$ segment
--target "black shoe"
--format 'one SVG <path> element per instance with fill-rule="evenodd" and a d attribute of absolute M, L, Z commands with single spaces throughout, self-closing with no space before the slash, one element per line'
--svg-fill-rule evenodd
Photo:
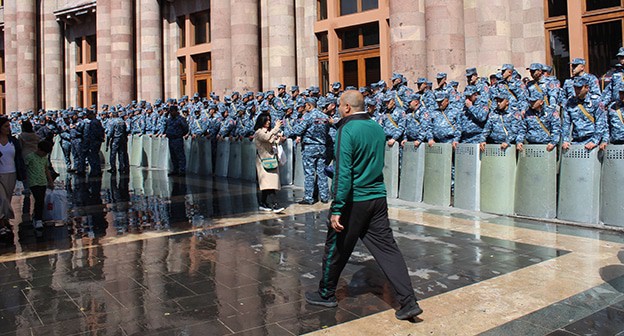
<path fill-rule="evenodd" d="M 419 306 L 417 302 L 411 302 L 400 309 L 395 313 L 395 317 L 400 320 L 409 320 L 423 313 L 423 311 Z"/>
<path fill-rule="evenodd" d="M 331 201 L 327 200 L 322 200 L 320 201 L 324 204 L 327 204 Z"/>
<path fill-rule="evenodd" d="M 277 213 L 283 212 L 285 209 L 286 208 L 281 206 L 277 203 L 274 203 L 272 207 L 272 212 Z"/>
<path fill-rule="evenodd" d="M 312 205 L 316 203 L 312 200 L 308 200 L 304 199 L 300 201 L 299 200 L 298 204 L 303 205 Z"/>
<path fill-rule="evenodd" d="M 114 169 L 110 169 L 108 170 L 107 171 L 107 172 L 113 175 L 116 175 L 116 170 Z"/>
<path fill-rule="evenodd" d="M 339 306 L 338 305 L 335 295 L 326 299 L 321 296 L 318 292 L 319 291 L 316 291 L 312 292 L 306 292 L 305 295 L 306 302 L 312 305 L 315 305 L 322 306 L 331 308 Z"/>

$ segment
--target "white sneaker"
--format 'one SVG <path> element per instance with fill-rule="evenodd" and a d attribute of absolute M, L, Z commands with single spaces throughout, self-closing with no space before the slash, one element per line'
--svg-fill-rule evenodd
<path fill-rule="evenodd" d="M 272 208 L 266 205 L 262 204 L 259 205 L 259 210 L 265 212 L 272 212 L 273 210 Z"/>
<path fill-rule="evenodd" d="M 43 229 L 44 225 L 43 227 L 43 221 L 41 220 L 36 220 L 34 223 L 34 228 L 37 229 Z"/>

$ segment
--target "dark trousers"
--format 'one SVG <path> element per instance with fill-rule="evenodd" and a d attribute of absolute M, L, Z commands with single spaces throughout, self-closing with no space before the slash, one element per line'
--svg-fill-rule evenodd
<path fill-rule="evenodd" d="M 319 294 L 323 297 L 327 298 L 335 295 L 337 284 L 341 273 L 348 261 L 359 238 L 371 253 L 396 292 L 398 301 L 402 306 L 416 300 L 406 264 L 393 236 L 389 223 L 386 197 L 368 201 L 356 202 L 346 205 L 340 220 L 345 229 L 338 234 L 329 226 L 323 259 L 322 276 L 319 286 Z"/>
<path fill-rule="evenodd" d="M 169 149 L 171 158 L 172 166 L 172 171 L 178 173 L 184 173 L 186 169 L 186 159 L 184 145 L 184 138 L 177 138 L 175 139 L 169 138 Z"/>
<path fill-rule="evenodd" d="M 46 186 L 31 186 L 30 189 L 35 200 L 33 216 L 33 220 L 42 220 L 45 201 Z"/>
<path fill-rule="evenodd" d="M 127 138 L 124 138 L 118 139 L 113 139 L 111 144 L 110 153 L 110 165 L 112 170 L 116 169 L 117 158 L 119 158 L 119 171 L 123 172 L 129 169 L 129 158 L 128 153 Z"/>

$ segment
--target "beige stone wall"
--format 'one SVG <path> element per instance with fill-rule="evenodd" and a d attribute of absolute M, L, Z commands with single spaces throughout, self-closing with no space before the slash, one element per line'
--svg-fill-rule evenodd
<path fill-rule="evenodd" d="M 16 5 L 14 1 L 7 1 L 4 7 L 4 25 L 5 63 L 6 89 L 5 93 L 6 101 L 6 106 L 7 112 L 16 111 L 19 109 L 18 98 L 18 82 L 17 59 L 18 55 L 16 33 Z"/>
<path fill-rule="evenodd" d="M 136 41 L 137 53 L 137 99 L 152 102 L 159 98 L 163 99 L 163 75 L 162 71 L 163 67 L 162 54 L 162 18 L 159 5 L 157 1 L 149 0 L 140 0 L 137 4 L 137 37 Z"/>
<path fill-rule="evenodd" d="M 113 100 L 112 89 L 111 48 L 111 34 L 110 27 L 111 21 L 110 4 L 111 0 L 98 0 L 97 4 L 96 17 L 97 44 L 98 58 L 98 101 L 100 106 L 103 104 L 111 104 Z"/>
<path fill-rule="evenodd" d="M 213 91 L 222 97 L 232 89 L 232 61 L 231 28 L 231 6 L 230 1 L 224 0 L 211 0 L 211 17 L 212 39 L 212 62 L 213 66 L 212 75 L 212 79 Z"/>
<path fill-rule="evenodd" d="M 314 25 L 317 19 L 317 12 L 316 7 L 317 1 L 313 0 L 295 0 L 296 25 L 295 29 L 296 33 L 297 72 L 297 84 L 302 87 L 306 88 L 310 86 L 319 84 L 319 72 L 317 46 L 317 39 L 315 35 L 308 32 L 314 31 Z M 290 90 L 290 86 L 296 83 L 286 83 L 289 85 L 288 90 Z"/>
<path fill-rule="evenodd" d="M 273 89 L 280 84 L 290 85 L 296 83 L 296 53 L 295 48 L 296 44 L 295 37 L 295 28 L 294 5 L 292 0 L 270 0 L 268 3 L 268 36 L 269 78 L 268 87 L 264 86 L 263 90 Z"/>
<path fill-rule="evenodd" d="M 133 29 L 132 22 L 134 14 L 134 9 L 131 1 L 119 0 L 111 0 L 110 33 L 111 31 L 111 72 L 112 104 L 126 104 L 136 98 L 135 85 L 134 42 Z"/>
<path fill-rule="evenodd" d="M 258 15 L 258 0 L 231 0 L 230 5 L 234 10 L 231 11 L 231 33 L 232 67 L 231 71 L 232 81 L 232 85 L 231 89 L 239 92 L 251 90 L 256 92 L 260 87 L 259 50 L 258 31 L 259 24 Z"/>
<path fill-rule="evenodd" d="M 41 11 L 42 15 L 41 22 L 41 29 L 40 33 L 43 37 L 42 42 L 43 46 L 41 64 L 41 72 L 43 75 L 42 87 L 43 97 L 43 108 L 50 110 L 62 109 L 63 105 L 62 89 L 64 66 L 62 57 L 63 39 L 62 32 L 60 24 L 53 13 L 57 8 L 56 0 L 50 0 L 41 2 Z"/>
<path fill-rule="evenodd" d="M 425 22 L 425 0 L 419 0 L 415 1 L 409 0 L 393 0 L 389 2 L 390 8 L 390 33 L 392 62 L 393 68 L 405 75 L 412 82 L 427 72 L 427 50 Z"/>
<path fill-rule="evenodd" d="M 448 73 L 449 78 L 458 78 L 464 75 L 466 61 L 465 52 L 465 33 L 463 0 L 425 0 L 425 7 L 427 59 L 427 75 L 433 82 L 437 72 L 443 72 Z"/>
<path fill-rule="evenodd" d="M 17 79 L 18 110 L 23 111 L 33 110 L 36 108 L 37 94 L 36 61 L 36 52 L 38 52 L 35 44 L 36 24 L 36 4 L 34 0 L 21 0 L 16 2 L 16 37 L 18 42 L 17 47 L 17 62 L 16 66 L 18 70 Z"/>

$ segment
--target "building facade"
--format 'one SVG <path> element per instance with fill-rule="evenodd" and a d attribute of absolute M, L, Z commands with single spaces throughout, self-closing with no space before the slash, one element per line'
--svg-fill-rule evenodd
<path fill-rule="evenodd" d="M 282 84 L 303 86 L 318 85 L 325 91 L 331 82 L 340 81 L 345 85 L 364 86 L 381 79 L 388 80 L 394 71 L 403 73 L 412 80 L 422 76 L 432 78 L 438 71 L 449 72 L 449 78 L 464 83 L 463 74 L 466 67 L 475 66 L 483 77 L 493 73 L 504 63 L 512 63 L 523 68 L 533 61 L 554 64 L 558 77 L 569 76 L 567 63 L 571 57 L 586 57 L 591 71 L 599 75 L 607 70 L 622 42 L 624 0 L 230 0 L 1 0 L 0 20 L 3 30 L 0 42 L 0 112 L 50 109 L 107 104 L 126 104 L 134 100 L 154 101 L 159 98 L 176 97 L 197 93 L 206 97 L 211 91 L 223 95 L 232 91 L 265 90 Z"/>

